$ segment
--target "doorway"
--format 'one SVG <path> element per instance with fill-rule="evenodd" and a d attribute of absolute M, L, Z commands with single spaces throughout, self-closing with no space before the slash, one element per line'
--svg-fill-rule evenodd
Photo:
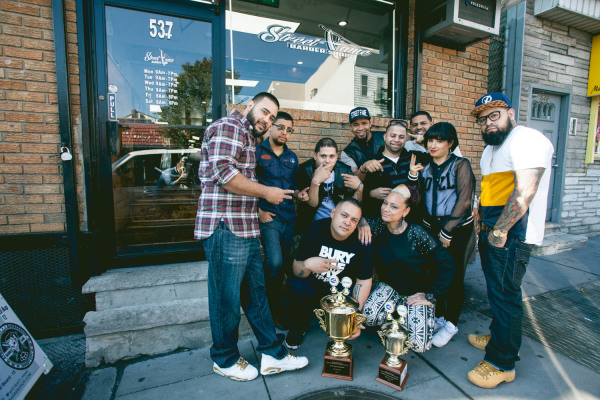
<path fill-rule="evenodd" d="M 560 206 L 560 195 L 562 188 L 562 177 L 564 169 L 564 148 L 566 136 L 568 103 L 567 103 L 569 96 L 551 91 L 539 89 L 533 89 L 530 99 L 530 103 L 528 119 L 528 126 L 541 132 L 551 141 L 554 149 L 548 194 L 546 221 L 558 222 Z"/>
<path fill-rule="evenodd" d="M 97 45 L 95 57 L 97 93 L 97 151 L 100 179 L 100 195 L 96 197 L 104 205 L 99 212 L 100 236 L 107 252 L 118 259 L 153 254 L 163 254 L 200 248 L 193 235 L 200 186 L 197 176 L 200 149 L 205 128 L 214 120 L 220 117 L 224 94 L 222 89 L 224 80 L 222 42 L 222 24 L 214 6 L 200 3 L 177 1 L 113 2 L 97 0 L 94 5 L 95 36 Z"/>

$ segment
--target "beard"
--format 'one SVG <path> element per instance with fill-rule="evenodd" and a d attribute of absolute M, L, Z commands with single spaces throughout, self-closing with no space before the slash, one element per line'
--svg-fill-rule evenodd
<path fill-rule="evenodd" d="M 512 121 L 508 120 L 506 125 L 502 127 L 498 126 L 496 131 L 491 133 L 482 132 L 482 137 L 484 141 L 487 145 L 495 146 L 500 145 L 505 141 L 507 137 L 514 127 Z"/>
<path fill-rule="evenodd" d="M 257 124 L 262 123 L 260 124 L 264 124 L 264 122 L 258 120 L 260 119 L 255 115 L 255 111 L 254 106 L 249 112 L 247 116 L 248 121 L 249 121 L 253 128 L 251 132 L 253 136 L 253 137 L 258 138 L 262 137 L 268 129 L 269 128 L 265 126 L 264 130 L 259 130 L 259 128 L 257 128 Z"/>

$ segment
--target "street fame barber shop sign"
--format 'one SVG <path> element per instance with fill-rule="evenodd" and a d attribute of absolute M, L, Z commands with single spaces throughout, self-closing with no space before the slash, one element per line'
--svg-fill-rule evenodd
<path fill-rule="evenodd" d="M 268 43 L 281 42 L 286 43 L 288 48 L 298 50 L 332 55 L 336 60 L 342 57 L 359 56 L 367 56 L 372 55 L 373 51 L 362 47 L 352 42 L 323 25 L 319 25 L 325 32 L 325 37 L 321 38 L 296 34 L 290 31 L 292 28 L 280 25 L 270 25 L 266 31 L 258 34 L 259 39 Z"/>
<path fill-rule="evenodd" d="M 42 373 L 48 374 L 53 365 L 45 354 L 1 295 L 0 296 L 0 359 L 0 399 L 4 400 L 23 399 Z"/>

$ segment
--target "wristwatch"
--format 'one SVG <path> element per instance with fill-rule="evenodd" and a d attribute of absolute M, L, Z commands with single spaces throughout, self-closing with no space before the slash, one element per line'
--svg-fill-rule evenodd
<path fill-rule="evenodd" d="M 498 229 L 494 229 L 492 232 L 493 235 L 498 238 L 502 238 L 507 236 L 507 233 L 502 231 Z"/>
<path fill-rule="evenodd" d="M 429 293 L 425 293 L 425 299 L 430 302 L 433 303 L 437 302 L 436 301 L 435 296 L 431 293 L 427 292 Z"/>

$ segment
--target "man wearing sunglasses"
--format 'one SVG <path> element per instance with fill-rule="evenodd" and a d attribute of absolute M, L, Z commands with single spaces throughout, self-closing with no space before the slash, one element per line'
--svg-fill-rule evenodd
<path fill-rule="evenodd" d="M 267 296 L 272 316 L 278 328 L 283 328 L 285 315 L 282 286 L 284 272 L 291 263 L 289 256 L 293 238 L 296 216 L 293 199 L 284 199 L 280 204 L 274 204 L 262 199 L 258 201 L 261 238 L 265 255 L 264 270 Z M 268 137 L 257 147 L 256 154 L 257 163 L 256 170 L 258 180 L 261 184 L 286 190 L 294 190 L 293 197 L 301 201 L 308 201 L 307 188 L 301 192 L 297 191 L 296 178 L 298 167 L 298 159 L 296 154 L 288 148 L 286 143 L 294 132 L 292 115 L 280 110 L 266 135 Z"/>
<path fill-rule="evenodd" d="M 522 318 L 523 314 L 521 284 L 533 245 L 539 245 L 543 241 L 553 147 L 550 141 L 541 133 L 533 129 L 516 125 L 515 112 L 509 99 L 501 92 L 486 94 L 477 101 L 471 113 L 480 127 L 486 145 L 481 158 L 481 168 L 482 178 L 481 189 L 479 248 L 482 266 L 487 285 L 488 298 L 493 317 L 490 326 L 490 335 L 469 335 L 468 341 L 475 347 L 486 351 L 483 361 L 468 374 L 468 380 L 479 387 L 492 388 L 503 382 L 512 382 L 515 378 L 515 362 L 519 360 L 519 353 L 522 337 Z"/>

